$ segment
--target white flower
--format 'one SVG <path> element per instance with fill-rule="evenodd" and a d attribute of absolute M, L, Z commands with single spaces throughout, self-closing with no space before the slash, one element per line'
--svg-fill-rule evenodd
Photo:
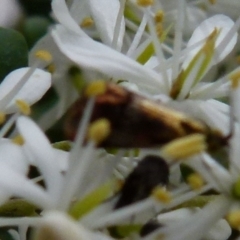
<path fill-rule="evenodd" d="M 16 105 L 16 100 L 24 100 L 27 104 L 31 105 L 38 101 L 46 92 L 50 88 L 51 84 L 51 75 L 47 72 L 40 69 L 36 69 L 33 73 L 30 73 L 30 67 L 23 68 L 17 69 L 8 74 L 4 79 L 0 85 L 0 112 L 11 113 L 19 111 Z"/>
<path fill-rule="evenodd" d="M 105 73 L 107 76 L 112 77 L 116 80 L 123 79 L 136 84 L 140 90 L 146 93 L 155 95 L 155 98 L 164 100 L 168 105 L 181 110 L 187 109 L 187 113 L 202 120 L 211 126 L 216 127 L 227 133 L 228 131 L 228 121 L 226 117 L 227 107 L 225 104 L 212 100 L 212 98 L 226 96 L 228 92 L 229 85 L 226 81 L 227 76 L 213 83 L 201 83 L 200 81 L 209 69 L 209 68 L 223 59 L 233 48 L 236 43 L 237 37 L 236 30 L 239 24 L 240 20 L 234 25 L 233 21 L 224 15 L 217 15 L 204 21 L 194 32 L 190 40 L 187 49 L 181 52 L 181 47 L 173 53 L 173 57 L 167 60 L 160 56 L 157 58 L 153 56 L 144 66 L 116 51 L 100 43 L 83 36 L 74 33 L 61 26 L 57 26 L 52 32 L 53 37 L 62 52 L 79 66 Z M 161 50 L 157 42 L 155 48 Z M 180 68 L 181 64 L 182 70 Z"/>
<path fill-rule="evenodd" d="M 85 240 L 109 240 L 113 239 L 105 235 L 100 233 L 95 233 L 90 231 L 71 219 L 70 217 L 63 213 L 59 212 L 49 212 L 45 214 L 44 214 L 43 218 L 38 227 L 38 230 L 35 235 L 35 239 L 38 240 L 43 240 L 47 239 L 52 240 L 80 240 L 78 239 Z"/>
<path fill-rule="evenodd" d="M 198 226 L 198 222 L 202 221 L 202 219 L 197 219 L 197 215 L 199 218 L 205 210 L 201 210 L 198 208 L 191 207 L 193 208 L 183 208 L 171 211 L 170 212 L 161 214 L 157 216 L 156 221 L 160 224 L 158 234 L 157 231 L 150 236 L 146 236 L 145 240 L 146 239 L 152 239 L 154 235 L 161 234 L 161 233 L 165 235 L 165 239 L 181 239 L 180 233 L 184 236 L 182 239 L 198 239 L 203 237 L 203 239 L 208 240 L 224 240 L 229 237 L 231 233 L 231 229 L 226 221 L 227 220 L 222 219 L 215 222 L 209 227 L 209 230 L 202 231 L 201 226 L 199 226 L 199 230 L 196 226 L 193 231 L 189 230 L 189 225 L 188 227 L 189 222 L 194 220 L 194 224 Z M 179 232 L 180 227 L 181 227 L 181 231 Z M 187 234 L 189 237 L 187 238 Z"/>
<path fill-rule="evenodd" d="M 207 154 L 203 154 L 197 157 L 193 160 L 187 163 L 192 167 L 201 174 L 201 175 L 210 186 L 218 193 L 216 199 L 212 201 L 204 207 L 202 215 L 203 219 L 198 221 L 206 221 L 209 226 L 218 220 L 225 216 L 229 222 L 232 227 L 239 230 L 240 228 L 239 221 L 240 217 L 239 192 L 239 178 L 240 174 L 239 163 L 239 148 L 240 134 L 239 129 L 240 117 L 239 98 L 240 94 L 239 79 L 239 71 L 234 78 L 232 76 L 232 112 L 235 116 L 231 115 L 232 127 L 232 136 L 230 140 L 230 147 L 228 159 L 227 166 L 223 166 L 217 158 L 215 159 Z M 193 223 L 194 220 L 197 228 L 197 222 L 199 222 L 192 219 Z M 234 123 L 234 119 L 236 119 L 236 123 Z M 200 219 L 200 216 L 197 217 Z"/>

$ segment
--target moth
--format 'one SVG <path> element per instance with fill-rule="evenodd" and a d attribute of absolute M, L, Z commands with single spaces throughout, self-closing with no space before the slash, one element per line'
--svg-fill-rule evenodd
<path fill-rule="evenodd" d="M 209 149 L 216 149 L 227 144 L 227 138 L 222 135 L 220 131 L 210 128 L 202 122 L 192 118 L 181 112 L 169 108 L 158 102 L 152 100 L 146 97 L 136 93 L 116 84 L 105 82 L 105 91 L 95 97 L 95 101 L 90 121 L 90 123 L 102 118 L 107 119 L 110 123 L 111 130 L 109 135 L 100 143 L 99 142 L 98 147 L 131 148 L 138 148 L 157 147 L 167 143 L 175 139 L 195 133 L 205 134 Z M 83 92 L 82 96 L 73 104 L 67 113 L 64 128 L 66 136 L 69 140 L 74 140 L 75 136 L 87 102 L 89 99 Z M 88 140 L 86 135 L 86 141 Z"/>
<path fill-rule="evenodd" d="M 152 155 L 148 155 L 138 163 L 138 164 L 130 174 L 128 175 L 120 192 L 120 196 L 114 208 L 117 209 L 131 204 L 142 200 L 146 198 L 150 195 L 154 188 L 160 185 L 164 186 L 168 183 L 169 173 L 169 168 L 165 160 L 158 156 Z"/>

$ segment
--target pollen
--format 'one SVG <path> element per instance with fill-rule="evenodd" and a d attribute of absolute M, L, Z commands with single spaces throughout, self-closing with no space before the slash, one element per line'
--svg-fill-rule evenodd
<path fill-rule="evenodd" d="M 157 187 L 153 190 L 152 195 L 152 196 L 160 202 L 167 204 L 168 203 L 171 201 L 171 196 L 169 192 L 164 188 L 160 187 Z"/>
<path fill-rule="evenodd" d="M 237 71 L 231 74 L 230 75 L 229 77 L 231 82 L 232 89 L 237 89 L 239 85 L 240 77 L 240 71 Z"/>
<path fill-rule="evenodd" d="M 25 142 L 23 137 L 20 135 L 15 136 L 14 139 L 13 137 L 11 141 L 15 144 L 18 145 L 22 146 L 24 143 Z"/>
<path fill-rule="evenodd" d="M 36 52 L 35 55 L 37 58 L 48 63 L 52 62 L 52 55 L 50 54 L 51 53 L 45 50 L 40 50 Z"/>
<path fill-rule="evenodd" d="M 4 123 L 6 119 L 6 116 L 4 112 L 0 112 L 0 125 Z"/>
<path fill-rule="evenodd" d="M 88 129 L 87 138 L 92 140 L 97 144 L 98 144 L 105 140 L 109 135 L 111 131 L 111 127 L 110 123 L 107 119 L 103 118 L 97 120 L 90 124 L 89 128 Z"/>
<path fill-rule="evenodd" d="M 18 99 L 20 100 L 16 100 L 16 105 L 22 114 L 26 115 L 30 115 L 31 114 L 31 110 L 30 106 L 26 101 L 22 100 Z"/>
<path fill-rule="evenodd" d="M 91 97 L 104 94 L 106 91 L 107 86 L 105 81 L 103 80 L 99 80 L 95 81 L 89 84 L 86 88 L 84 94 L 87 97 Z"/>
<path fill-rule="evenodd" d="M 137 0 L 137 4 L 142 7 L 147 7 L 153 5 L 154 1 L 155 0 Z"/>
<path fill-rule="evenodd" d="M 56 69 L 56 66 L 53 64 L 51 64 L 47 66 L 48 73 L 49 71 L 52 75 L 55 71 Z"/>
<path fill-rule="evenodd" d="M 240 210 L 235 210 L 237 211 L 233 211 L 227 214 L 226 219 L 231 227 L 238 230 L 240 229 Z"/>
<path fill-rule="evenodd" d="M 164 12 L 161 10 L 160 10 L 156 12 L 154 19 L 156 23 L 160 23 L 163 22 L 164 16 Z"/>
<path fill-rule="evenodd" d="M 162 147 L 161 152 L 163 155 L 174 159 L 180 159 L 189 157 L 195 154 L 197 154 L 203 151 L 207 148 L 205 140 L 205 136 L 202 134 L 194 134 L 174 140 Z"/>
<path fill-rule="evenodd" d="M 200 190 L 204 185 L 204 181 L 202 177 L 197 173 L 193 173 L 191 174 L 187 177 L 187 181 L 190 186 L 193 190 Z"/>
<path fill-rule="evenodd" d="M 91 27 L 94 23 L 93 19 L 91 17 L 87 17 L 83 19 L 80 25 L 80 26 L 84 28 Z"/>

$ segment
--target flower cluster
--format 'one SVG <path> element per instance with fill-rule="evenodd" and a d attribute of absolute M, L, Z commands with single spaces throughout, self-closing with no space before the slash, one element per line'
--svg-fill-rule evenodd
<path fill-rule="evenodd" d="M 11 239 L 59 239 L 108 240 L 119 239 L 214 240 L 231 240 L 240 229 L 240 170 L 239 166 L 240 118 L 239 98 L 240 94 L 239 42 L 238 35 L 240 26 L 239 1 L 180 0 L 176 1 L 148 0 L 51 0 L 51 22 L 46 33 L 32 45 L 28 57 L 28 67 L 22 64 L 5 71 L 7 65 L 1 59 L 4 71 L 0 89 L 0 165 L 0 227 L 5 229 Z M 48 133 L 59 124 L 65 136 Z M 0 48 L 0 55 L 6 53 Z"/>

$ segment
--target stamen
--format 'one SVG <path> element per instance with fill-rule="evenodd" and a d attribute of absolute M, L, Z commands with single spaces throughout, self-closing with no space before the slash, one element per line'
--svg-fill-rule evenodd
<path fill-rule="evenodd" d="M 26 101 L 18 99 L 17 101 L 16 99 L 16 104 L 22 114 L 26 115 L 30 115 L 31 114 L 31 110 L 30 106 Z"/>
<path fill-rule="evenodd" d="M 185 16 L 185 12 L 184 9 L 186 8 L 185 3 L 183 0 L 179 0 L 177 4 L 177 10 L 178 8 L 177 15 L 177 20 L 175 25 L 175 29 L 174 46 L 173 53 L 172 72 L 172 78 L 173 80 L 177 79 L 178 73 L 179 75 L 181 49 L 183 39 L 182 41 L 182 39 Z"/>
<path fill-rule="evenodd" d="M 164 18 L 164 12 L 161 10 L 160 10 L 156 12 L 154 19 L 156 23 L 162 23 Z"/>
<path fill-rule="evenodd" d="M 24 143 L 25 142 L 23 137 L 20 135 L 18 135 L 12 139 L 12 141 L 14 144 L 22 146 Z"/>
<path fill-rule="evenodd" d="M 84 95 L 87 97 L 91 97 L 99 95 L 104 94 L 106 90 L 106 82 L 103 80 L 99 80 L 95 81 L 89 84 L 85 90 Z"/>
<path fill-rule="evenodd" d="M 0 125 L 4 123 L 6 119 L 6 116 L 4 112 L 0 112 Z"/>
<path fill-rule="evenodd" d="M 137 0 L 137 4 L 142 7 L 148 7 L 152 5 L 153 5 L 154 1 L 155 0 Z"/>
<path fill-rule="evenodd" d="M 94 23 L 93 19 L 90 17 L 85 17 L 82 21 L 80 25 L 82 28 L 86 28 L 91 27 Z"/>
<path fill-rule="evenodd" d="M 166 61 L 162 48 L 161 44 L 157 35 L 156 28 L 155 24 L 152 18 L 151 13 L 149 10 L 150 9 L 145 9 L 145 13 L 147 18 L 149 30 L 152 40 L 156 56 L 159 63 L 162 67 L 162 71 L 161 74 L 162 74 L 165 87 L 164 91 L 169 91 L 170 89 L 167 72 L 167 68 Z"/>
<path fill-rule="evenodd" d="M 205 140 L 205 136 L 202 134 L 193 134 L 189 136 L 174 140 L 162 147 L 161 152 L 164 156 L 169 157 L 175 159 L 179 159 L 186 158 L 203 151 L 207 148 Z"/>
<path fill-rule="evenodd" d="M 240 71 L 237 71 L 233 73 L 229 76 L 231 83 L 232 90 L 233 89 L 237 89 L 239 85 L 240 79 Z"/>
<path fill-rule="evenodd" d="M 97 144 L 99 144 L 100 143 L 108 137 L 111 131 L 111 126 L 110 121 L 104 118 L 100 118 L 102 119 L 97 120 L 90 124 L 87 135 L 89 140 L 90 139 L 92 140 Z"/>
<path fill-rule="evenodd" d="M 146 25 L 147 23 L 147 19 L 145 13 L 142 18 L 142 20 L 138 28 L 131 44 L 128 51 L 127 51 L 126 55 L 129 56 L 133 56 L 134 51 L 137 52 L 136 50 L 137 50 L 138 45 L 140 45 L 140 42 L 145 30 Z"/>
<path fill-rule="evenodd" d="M 204 181 L 200 174 L 196 173 L 194 173 L 190 174 L 187 178 L 187 181 L 190 186 L 193 190 L 200 190 L 204 185 Z"/>
<path fill-rule="evenodd" d="M 121 51 L 121 48 L 117 49 L 118 45 L 118 41 L 120 33 L 122 22 L 122 18 L 123 20 L 125 6 L 126 0 L 120 0 L 120 6 L 116 20 L 114 31 L 114 33 L 112 43 L 112 48 L 117 50 L 120 51 Z"/>
<path fill-rule="evenodd" d="M 160 187 L 157 187 L 153 190 L 152 195 L 152 196 L 158 200 L 159 201 L 166 204 L 170 202 L 172 198 L 171 197 L 170 193 L 164 188 Z"/>
<path fill-rule="evenodd" d="M 17 114 L 13 114 L 2 127 L 0 131 L 0 138 L 3 138 L 10 130 L 14 124 L 16 120 L 19 115 L 19 113 L 15 113 Z"/>
<path fill-rule="evenodd" d="M 227 214 L 226 219 L 231 227 L 235 229 L 239 229 L 240 227 L 240 210 L 235 210 L 237 211 L 233 211 Z"/>
<path fill-rule="evenodd" d="M 48 63 L 52 62 L 53 58 L 52 60 L 52 55 L 50 54 L 51 53 L 45 50 L 40 50 L 36 52 L 35 55 L 38 59 L 43 61 L 47 63 Z"/>

